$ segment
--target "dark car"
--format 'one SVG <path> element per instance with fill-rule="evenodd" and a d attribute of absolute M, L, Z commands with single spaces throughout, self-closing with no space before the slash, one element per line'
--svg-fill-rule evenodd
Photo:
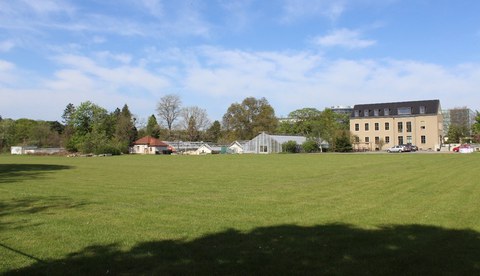
<path fill-rule="evenodd" d="M 406 152 L 414 152 L 418 150 L 418 147 L 410 143 L 402 145 L 403 146 L 404 146 Z"/>
<path fill-rule="evenodd" d="M 410 152 L 412 151 L 412 147 L 411 144 L 402 144 L 404 145 L 400 145 L 404 147 L 404 152 Z"/>

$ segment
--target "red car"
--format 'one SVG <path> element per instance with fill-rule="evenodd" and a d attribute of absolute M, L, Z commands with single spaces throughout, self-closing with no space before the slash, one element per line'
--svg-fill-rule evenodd
<path fill-rule="evenodd" d="M 454 152 L 459 152 L 460 150 L 460 148 L 468 148 L 471 146 L 468 144 L 462 144 L 462 145 L 455 147 L 452 149 Z"/>

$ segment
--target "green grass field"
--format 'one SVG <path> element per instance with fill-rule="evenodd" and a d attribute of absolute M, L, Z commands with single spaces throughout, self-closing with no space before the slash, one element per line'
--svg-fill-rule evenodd
<path fill-rule="evenodd" d="M 87 158 L 41 157 L 0 155 L 0 274 L 88 275 L 217 274 L 254 274 L 451 275 L 480 275 L 480 154 L 329 154 L 295 155 L 269 155 L 159 156 L 128 156 Z"/>

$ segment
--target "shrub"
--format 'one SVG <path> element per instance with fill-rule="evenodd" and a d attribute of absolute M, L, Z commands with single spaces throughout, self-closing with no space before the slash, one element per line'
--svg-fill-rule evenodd
<path fill-rule="evenodd" d="M 352 151 L 352 147 L 349 136 L 343 135 L 341 136 L 336 138 L 335 141 L 335 151 L 338 152 L 350 152 Z"/>
<path fill-rule="evenodd" d="M 298 152 L 298 147 L 296 142 L 294 141 L 288 141 L 282 144 L 282 148 L 283 152 L 290 153 L 294 153 Z"/>
<path fill-rule="evenodd" d="M 303 151 L 307 153 L 311 153 L 318 152 L 319 150 L 319 146 L 317 142 L 313 140 L 306 140 L 302 145 Z"/>

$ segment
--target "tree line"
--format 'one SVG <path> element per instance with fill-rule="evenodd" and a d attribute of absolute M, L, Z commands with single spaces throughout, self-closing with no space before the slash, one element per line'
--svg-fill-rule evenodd
<path fill-rule="evenodd" d="M 299 135 L 306 136 L 309 144 L 306 148 L 310 151 L 318 151 L 320 143 L 328 143 L 332 149 L 339 151 L 345 151 L 349 150 L 350 141 L 348 115 L 339 115 L 328 109 L 321 111 L 314 108 L 305 108 L 292 111 L 286 119 L 278 119 L 273 108 L 265 98 L 246 97 L 241 103 L 232 103 L 226 111 L 221 120 L 210 121 L 206 110 L 196 106 L 183 106 L 180 96 L 173 94 L 168 94 L 159 99 L 156 108 L 156 114 L 151 114 L 145 123 L 132 114 L 127 104 L 110 112 L 98 105 L 89 101 L 83 102 L 76 106 L 70 103 L 66 107 L 61 117 L 63 121 L 39 121 L 28 119 L 0 119 L 0 150 L 4 152 L 9 150 L 11 146 L 63 147 L 72 152 L 101 154 L 106 153 L 114 154 L 127 153 L 134 141 L 141 137 L 148 135 L 167 141 L 201 141 L 224 144 L 230 143 L 236 140 L 249 140 L 263 131 L 272 134 Z"/>
<path fill-rule="evenodd" d="M 305 136 L 309 139 L 302 147 L 305 152 L 317 152 L 322 144 L 328 144 L 331 151 L 351 151 L 351 137 L 349 131 L 349 115 L 338 114 L 327 108 L 322 111 L 314 108 L 303 108 L 290 112 L 287 118 L 277 118 L 274 109 L 265 98 L 246 97 L 241 103 L 231 103 L 221 120 L 210 121 L 206 110 L 196 106 L 183 106 L 180 96 L 173 94 L 168 94 L 159 99 L 156 108 L 156 114 L 151 114 L 145 123 L 132 114 L 127 104 L 110 112 L 104 108 L 89 101 L 76 106 L 70 103 L 66 107 L 61 117 L 62 122 L 34 120 L 24 118 L 16 120 L 0 117 L 0 152 L 8 152 L 11 146 L 63 147 L 72 152 L 93 153 L 97 154 L 106 153 L 116 154 L 128 153 L 129 148 L 136 139 L 148 135 L 167 141 L 202 141 L 221 144 L 228 144 L 236 140 L 249 140 L 263 131 L 272 134 L 297 135 Z M 471 137 L 474 142 L 480 142 L 480 113 L 477 111 L 473 127 L 467 124 L 465 108 L 460 108 L 451 112 L 451 124 L 448 135 L 450 142 L 460 142 L 463 137 Z M 299 148 L 291 143 L 285 145 L 284 151 L 294 152 Z"/>

